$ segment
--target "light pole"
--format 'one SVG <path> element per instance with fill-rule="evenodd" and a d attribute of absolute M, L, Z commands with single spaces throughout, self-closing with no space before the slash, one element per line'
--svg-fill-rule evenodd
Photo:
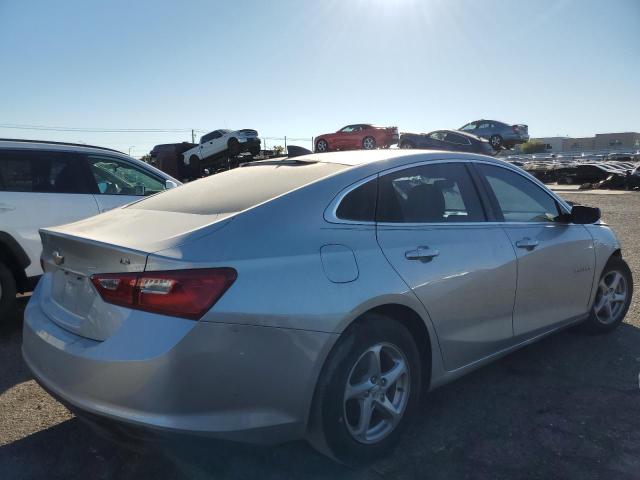
<path fill-rule="evenodd" d="M 129 146 L 128 149 L 128 155 L 131 156 L 131 149 L 136 147 L 134 146 Z"/>

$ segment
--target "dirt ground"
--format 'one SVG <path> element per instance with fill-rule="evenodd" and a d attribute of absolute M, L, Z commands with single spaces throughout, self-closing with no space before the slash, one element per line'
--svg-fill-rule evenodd
<path fill-rule="evenodd" d="M 200 440 L 175 442 L 145 453 L 135 453 L 103 440 L 49 396 L 32 379 L 20 356 L 22 316 L 0 324 L 0 479 L 54 478 L 129 479 L 155 478 L 322 479 L 403 479 L 418 478 L 441 479 L 509 479 L 513 478 L 640 479 L 640 293 L 636 297 L 625 323 L 610 336 L 588 336 L 571 329 L 551 336 L 431 393 L 427 398 L 396 452 L 366 468 L 350 469 L 331 463 L 301 441 L 269 449 Z M 623 244 L 623 254 L 631 266 L 636 279 L 640 279 L 640 194 L 602 195 L 561 192 L 567 199 L 602 208 L 604 219 L 614 227 Z"/>

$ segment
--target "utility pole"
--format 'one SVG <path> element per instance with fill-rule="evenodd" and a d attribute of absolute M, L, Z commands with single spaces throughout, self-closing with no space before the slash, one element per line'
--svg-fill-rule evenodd
<path fill-rule="evenodd" d="M 284 139 L 284 152 L 286 155 L 287 149 L 287 138 L 285 134 Z"/>
<path fill-rule="evenodd" d="M 191 131 L 192 143 L 195 143 L 195 133 L 193 128 Z"/>

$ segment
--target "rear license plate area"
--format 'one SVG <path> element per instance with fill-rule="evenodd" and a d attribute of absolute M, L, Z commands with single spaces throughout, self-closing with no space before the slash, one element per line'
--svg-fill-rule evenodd
<path fill-rule="evenodd" d="M 84 275 L 62 269 L 58 269 L 54 274 L 52 289 L 52 297 L 56 304 L 75 315 L 83 317 L 88 313 L 94 298 L 94 294 L 88 278 Z"/>

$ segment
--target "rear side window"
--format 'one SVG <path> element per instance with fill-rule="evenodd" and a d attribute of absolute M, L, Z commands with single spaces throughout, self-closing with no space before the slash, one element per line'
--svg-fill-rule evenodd
<path fill-rule="evenodd" d="M 239 212 L 246 209 L 341 171 L 349 167 L 345 165 L 319 162 L 280 163 L 270 162 L 262 164 L 255 163 L 250 166 L 237 168 L 186 184 L 178 188 L 168 190 L 161 195 L 149 197 L 126 208 L 167 211 L 194 214 L 209 215 Z"/>
<path fill-rule="evenodd" d="M 533 182 L 521 175 L 504 168 L 483 164 L 477 164 L 478 169 L 485 177 L 491 188 L 504 217 L 504 222 L 542 222 L 553 221 L 559 214 L 558 206 L 554 198 Z"/>
<path fill-rule="evenodd" d="M 411 223 L 449 223 L 480 221 L 486 220 L 483 208 L 474 184 L 465 166 L 460 163 L 443 163 L 409 168 L 388 174 L 380 178 L 379 184 L 377 210 L 378 222 Z"/>
<path fill-rule="evenodd" d="M 469 139 L 461 135 L 459 135 L 451 133 L 447 133 L 446 137 L 446 141 L 453 144 L 464 145 L 470 145 L 470 143 Z"/>
<path fill-rule="evenodd" d="M 96 185 L 90 177 L 86 164 L 79 155 L 67 152 L 51 152 L 35 150 L 22 150 L 20 151 L 0 151 L 0 190 L 16 192 L 89 194 L 96 192 Z"/>
<path fill-rule="evenodd" d="M 341 202 L 336 212 L 337 218 L 345 220 L 358 221 L 375 221 L 375 215 L 377 191 L 377 179 L 374 179 L 356 188 L 347 194 Z"/>

